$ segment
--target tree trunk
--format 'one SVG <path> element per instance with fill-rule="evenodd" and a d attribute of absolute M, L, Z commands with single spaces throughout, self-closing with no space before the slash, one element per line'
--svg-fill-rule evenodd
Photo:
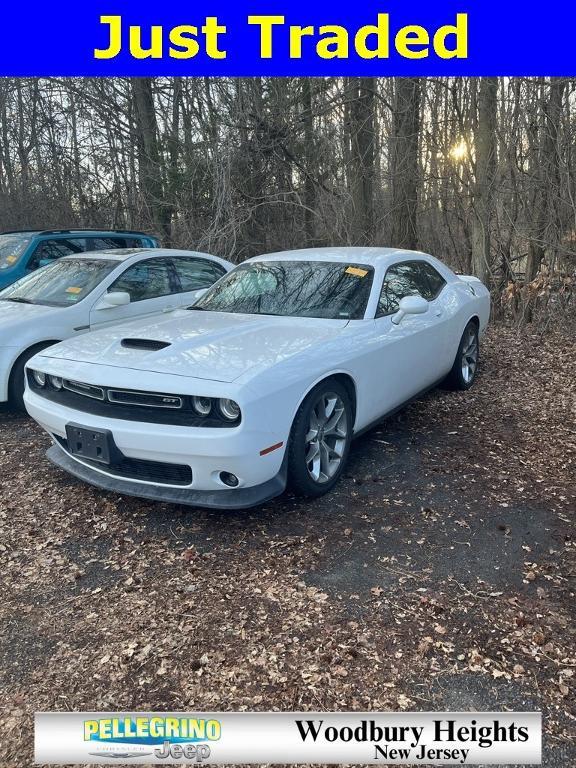
<path fill-rule="evenodd" d="M 493 186 L 496 168 L 497 142 L 496 128 L 497 124 L 497 105 L 498 79 L 493 77 L 485 77 L 481 79 L 478 98 L 478 117 L 474 132 L 475 144 L 475 175 L 472 230 L 472 272 L 486 283 L 491 273 L 491 225 L 493 209 Z"/>
<path fill-rule="evenodd" d="M 561 120 L 563 96 L 567 81 L 562 78 L 551 78 L 549 99 L 542 104 L 543 118 L 539 142 L 539 150 L 536 154 L 536 161 L 534 209 L 531 213 L 534 226 L 528 249 L 525 280 L 527 284 L 536 278 L 546 253 L 546 246 L 556 244 L 560 236 L 558 225 L 558 211 L 552 200 L 560 196 L 560 161 L 558 149 L 558 133 Z"/>
<path fill-rule="evenodd" d="M 302 117 L 304 140 L 305 172 L 303 196 L 304 212 L 304 229 L 306 245 L 313 245 L 315 240 L 315 217 L 316 193 L 312 168 L 314 161 L 314 143 L 313 112 L 312 79 L 304 76 L 301 80 L 302 96 Z"/>
<path fill-rule="evenodd" d="M 399 77 L 395 79 L 395 89 L 392 120 L 391 151 L 390 168 L 391 172 L 392 202 L 390 246 L 415 250 L 418 242 L 417 230 L 418 181 L 419 173 L 420 88 L 420 79 Z"/>
<path fill-rule="evenodd" d="M 354 244 L 370 244 L 373 234 L 374 212 L 373 194 L 374 180 L 374 107 L 376 78 L 352 78 L 348 80 L 347 94 L 349 99 L 348 122 L 348 134 L 350 145 L 350 157 L 349 180 L 352 206 L 351 239 Z"/>
<path fill-rule="evenodd" d="M 170 207 L 165 205 L 162 172 L 162 168 L 158 140 L 158 131 L 153 94 L 153 79 L 146 77 L 138 77 L 131 80 L 135 111 L 139 166 L 140 187 L 143 198 L 153 224 L 163 239 L 169 243 L 171 235 Z"/>

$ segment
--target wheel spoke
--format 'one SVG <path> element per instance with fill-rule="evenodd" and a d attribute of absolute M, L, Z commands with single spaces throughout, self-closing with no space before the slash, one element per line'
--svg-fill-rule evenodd
<path fill-rule="evenodd" d="M 324 429 L 324 435 L 327 436 L 336 435 L 341 436 L 339 426 L 345 413 L 344 408 L 336 408 L 332 416 L 327 422 Z"/>
<path fill-rule="evenodd" d="M 317 439 L 318 434 L 318 430 L 319 429 L 310 427 L 308 432 L 306 435 L 305 440 L 306 444 L 307 444 Z"/>
<path fill-rule="evenodd" d="M 320 446 L 320 457 L 321 477 L 326 481 L 331 477 L 330 466 L 330 453 L 329 448 L 323 440 Z"/>
<path fill-rule="evenodd" d="M 326 424 L 332 415 L 337 404 L 337 397 L 326 397 L 324 404 L 324 417 L 325 415 L 324 423 Z"/>

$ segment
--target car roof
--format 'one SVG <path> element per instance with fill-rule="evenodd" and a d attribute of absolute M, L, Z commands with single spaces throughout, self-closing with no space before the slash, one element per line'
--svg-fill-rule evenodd
<path fill-rule="evenodd" d="M 69 255 L 62 257 L 58 261 L 65 260 L 85 259 L 90 260 L 112 260 L 121 262 L 140 254 L 148 256 L 174 256 L 196 258 L 206 258 L 217 261 L 223 261 L 216 257 L 206 253 L 195 251 L 164 248 L 124 248 L 94 251 L 87 251 Z"/>
<path fill-rule="evenodd" d="M 109 229 L 71 228 L 73 229 L 33 229 L 0 231 L 0 235 L 14 234 L 29 235 L 44 235 L 48 236 L 53 235 L 85 235 L 96 236 L 100 235 L 113 236 L 131 235 L 142 236 L 150 236 L 146 233 L 137 230 Z"/>
<path fill-rule="evenodd" d="M 254 257 L 247 261 L 275 261 L 279 260 L 292 261 L 307 260 L 350 263 L 349 262 L 366 264 L 374 266 L 388 262 L 392 256 L 406 256 L 407 259 L 417 257 L 428 256 L 421 252 L 398 248 L 345 246 L 346 247 L 324 247 L 292 250 L 272 253 Z"/>

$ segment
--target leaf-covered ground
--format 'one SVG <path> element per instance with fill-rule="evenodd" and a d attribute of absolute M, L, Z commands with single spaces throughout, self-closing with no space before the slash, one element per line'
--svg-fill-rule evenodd
<path fill-rule="evenodd" d="M 574 521 L 576 513 L 576 350 L 572 336 L 522 334 L 497 326 L 485 340 L 480 378 L 468 394 L 434 391 L 355 443 L 348 472 L 334 493 L 312 503 L 286 496 L 256 510 L 239 513 L 216 513 L 125 498 L 82 485 L 51 466 L 43 456 L 48 439 L 29 419 L 0 410 L 0 590 L 0 668 L 3 680 L 0 765 L 26 766 L 32 763 L 32 714 L 39 710 L 388 710 L 543 710 L 546 766 L 567 766 L 576 763 L 574 684 L 576 678 Z"/>

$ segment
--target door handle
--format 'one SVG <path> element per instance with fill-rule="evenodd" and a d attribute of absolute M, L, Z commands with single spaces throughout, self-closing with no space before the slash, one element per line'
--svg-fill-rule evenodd
<path fill-rule="evenodd" d="M 438 308 L 434 310 L 434 314 L 437 318 L 438 317 L 442 316 L 443 312 L 442 309 Z"/>

